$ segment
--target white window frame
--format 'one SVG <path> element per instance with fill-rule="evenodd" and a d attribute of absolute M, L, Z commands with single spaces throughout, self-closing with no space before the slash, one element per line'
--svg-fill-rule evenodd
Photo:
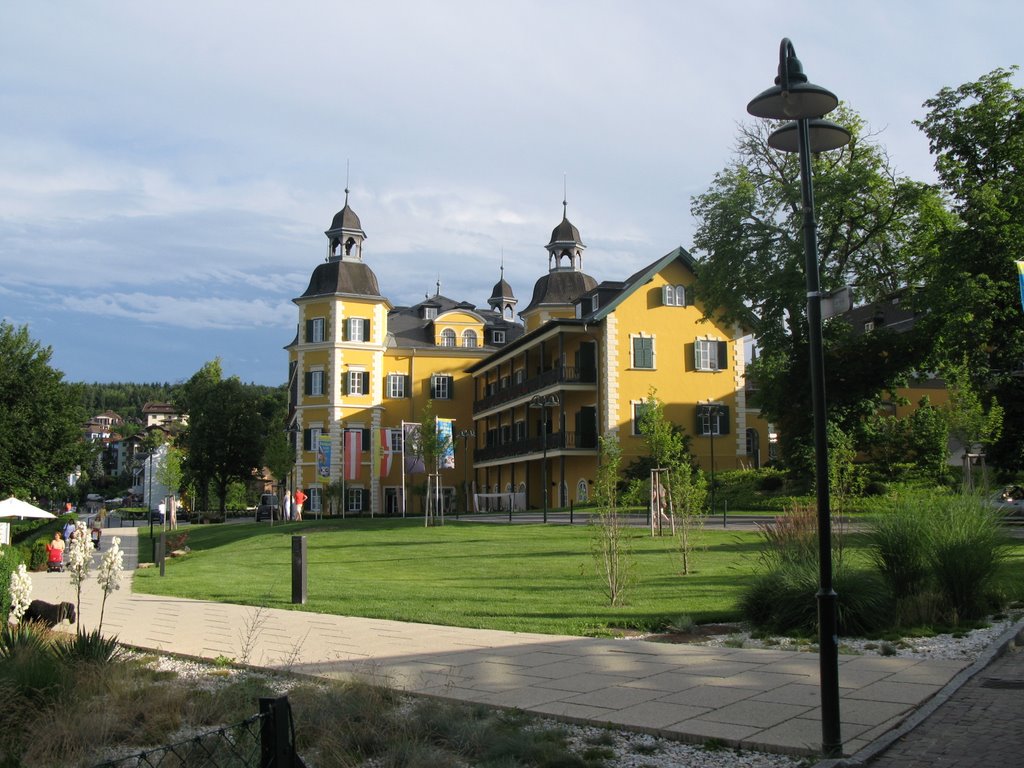
<path fill-rule="evenodd" d="M 363 510 L 362 504 L 363 496 L 363 488 L 359 487 L 348 487 L 346 495 L 346 511 L 349 512 L 361 513 Z"/>
<path fill-rule="evenodd" d="M 471 329 L 465 329 L 462 334 L 461 341 L 462 339 L 462 346 L 466 348 L 476 348 L 478 345 L 478 337 L 475 330 Z"/>
<path fill-rule="evenodd" d="M 403 434 L 401 429 L 395 428 L 387 428 L 389 449 L 396 454 L 401 454 L 403 447 Z"/>
<path fill-rule="evenodd" d="M 311 452 L 316 453 L 318 450 L 321 436 L 323 431 L 321 426 L 312 426 L 309 428 L 310 440 L 310 448 Z"/>
<path fill-rule="evenodd" d="M 423 307 L 424 315 L 424 319 L 432 320 L 437 317 L 437 307 Z"/>
<path fill-rule="evenodd" d="M 315 369 L 310 372 L 311 376 L 310 383 L 310 396 L 323 396 L 324 394 L 325 372 L 321 369 Z"/>
<path fill-rule="evenodd" d="M 683 307 L 687 306 L 686 297 L 686 287 L 683 285 L 668 285 L 663 286 L 663 305 L 668 306 Z"/>
<path fill-rule="evenodd" d="M 322 504 L 322 488 L 318 485 L 313 485 L 308 488 L 309 506 L 308 511 L 317 515 L 322 514 L 323 505 Z"/>
<path fill-rule="evenodd" d="M 446 347 L 455 347 L 457 343 L 457 336 L 454 330 L 450 328 L 444 328 L 440 334 L 440 342 L 439 346 Z"/>
<path fill-rule="evenodd" d="M 700 371 L 719 371 L 724 370 L 723 361 L 718 360 L 718 346 L 721 342 L 715 339 L 697 339 L 695 342 L 695 368 Z"/>
<path fill-rule="evenodd" d="M 451 392 L 452 376 L 447 374 L 433 374 L 431 378 L 431 391 L 433 395 L 433 399 L 446 400 L 451 400 Z M 443 387 L 440 385 L 443 380 Z M 443 394 L 440 392 L 443 388 Z"/>
<path fill-rule="evenodd" d="M 356 317 L 352 317 L 347 319 L 348 327 L 348 341 L 357 342 L 364 342 L 368 341 L 368 327 L 369 323 L 366 318 Z"/>
<path fill-rule="evenodd" d="M 506 335 L 504 330 L 492 330 L 492 343 L 497 344 L 501 344 L 505 343 L 506 339 Z"/>
<path fill-rule="evenodd" d="M 368 394 L 367 378 L 366 371 L 362 369 L 350 369 L 347 374 L 348 382 L 347 393 L 350 395 L 360 396 Z M 358 386 L 353 385 L 358 381 Z"/>
<path fill-rule="evenodd" d="M 576 499 L 577 503 L 585 503 L 589 501 L 589 488 L 586 479 L 580 479 L 577 484 L 576 493 Z"/>
<path fill-rule="evenodd" d="M 637 437 L 642 436 L 639 426 L 639 419 L 638 408 L 646 406 L 646 400 L 640 400 L 638 401 L 631 401 L 631 418 L 632 436 Z"/>
<path fill-rule="evenodd" d="M 311 343 L 320 343 L 325 341 L 325 318 L 321 317 L 316 317 L 311 320 Z"/>
<path fill-rule="evenodd" d="M 640 334 L 630 334 L 630 362 L 631 368 L 638 370 L 656 370 L 656 358 L 655 335 Z M 650 340 L 651 352 L 651 366 L 638 366 L 636 358 L 636 340 Z"/>
<path fill-rule="evenodd" d="M 407 397 L 405 384 L 406 378 L 404 374 L 391 373 L 387 375 L 388 398 L 393 399 L 402 399 Z"/>

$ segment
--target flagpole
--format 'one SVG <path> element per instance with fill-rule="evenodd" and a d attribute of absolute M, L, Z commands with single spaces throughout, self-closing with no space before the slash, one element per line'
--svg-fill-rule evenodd
<path fill-rule="evenodd" d="M 406 423 L 403 419 L 401 422 L 401 465 L 402 513 L 402 517 L 406 518 L 406 499 L 405 476 L 405 436 L 406 432 L 405 427 Z"/>
<path fill-rule="evenodd" d="M 346 443 L 346 432 L 343 425 L 340 431 L 341 443 L 341 464 L 342 468 L 341 475 L 341 500 L 342 516 L 344 520 L 346 516 L 347 499 L 346 494 L 347 450 Z"/>

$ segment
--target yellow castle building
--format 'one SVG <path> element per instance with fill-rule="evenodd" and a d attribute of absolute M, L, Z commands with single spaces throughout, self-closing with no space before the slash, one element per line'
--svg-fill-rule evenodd
<path fill-rule="evenodd" d="M 517 506 L 560 507 L 588 501 L 598 465 L 598 435 L 617 432 L 625 465 L 646 451 L 636 421 L 652 388 L 665 404 L 666 416 L 693 436 L 691 449 L 706 470 L 756 466 L 769 435 L 746 396 L 744 341 L 750 330 L 706 320 L 693 300 L 694 260 L 680 246 L 620 282 L 598 282 L 583 271 L 584 243 L 565 210 L 546 247 L 549 270 L 536 281 L 529 304 L 516 315 L 517 298 L 502 274 L 484 308 L 436 294 L 413 306 L 395 306 L 381 294 L 375 274 L 363 258 L 367 233 L 346 201 L 327 231 L 327 257 L 313 271 L 306 291 L 294 301 L 298 308 L 298 334 L 288 348 L 291 427 L 297 453 L 294 486 L 305 490 L 311 512 L 324 509 L 324 488 L 343 482 L 346 513 L 421 514 L 425 475 L 407 472 L 403 457 L 403 423 L 418 423 L 429 401 L 437 418 L 451 421 L 453 449 L 439 475 L 447 508 L 470 509 L 468 493 L 510 494 Z"/>

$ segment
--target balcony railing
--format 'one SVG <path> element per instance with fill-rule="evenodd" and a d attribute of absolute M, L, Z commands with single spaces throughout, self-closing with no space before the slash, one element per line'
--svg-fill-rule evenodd
<path fill-rule="evenodd" d="M 534 377 L 521 382 L 512 384 L 474 402 L 474 414 L 503 404 L 555 384 L 566 383 L 596 383 L 596 372 L 593 368 L 587 369 L 579 369 L 574 366 L 556 366 Z"/>
<path fill-rule="evenodd" d="M 529 454 L 540 454 L 544 451 L 545 443 L 543 436 L 537 436 L 474 450 L 474 461 L 479 462 L 521 456 Z M 593 450 L 597 448 L 597 434 L 591 434 L 572 432 L 554 432 L 546 436 L 546 448 L 549 452 L 557 450 Z"/>

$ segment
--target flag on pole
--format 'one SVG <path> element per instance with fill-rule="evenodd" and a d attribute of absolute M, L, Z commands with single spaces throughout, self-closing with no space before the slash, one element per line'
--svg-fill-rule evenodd
<path fill-rule="evenodd" d="M 379 454 L 379 476 L 383 478 L 390 474 L 393 463 L 393 453 L 391 448 L 390 437 L 391 429 L 380 429 Z"/>
<path fill-rule="evenodd" d="M 438 446 L 441 450 L 439 458 L 439 468 L 450 469 L 455 469 L 455 463 L 454 441 L 453 430 L 453 419 L 436 418 Z"/>
<path fill-rule="evenodd" d="M 1021 296 L 1022 308 L 1024 308 L 1024 260 L 1020 260 L 1015 262 L 1018 273 Z"/>
<path fill-rule="evenodd" d="M 318 445 L 316 446 L 317 454 L 317 467 L 318 475 L 322 477 L 330 477 L 331 454 L 330 435 L 321 433 L 319 437 Z"/>
<path fill-rule="evenodd" d="M 404 471 L 409 474 L 421 473 L 425 471 L 421 442 L 421 424 L 412 422 L 403 422 L 403 443 Z"/>
<path fill-rule="evenodd" d="M 350 429 L 345 432 L 344 439 L 344 475 L 346 480 L 358 480 L 361 461 L 362 443 L 362 431 L 359 429 Z"/>

